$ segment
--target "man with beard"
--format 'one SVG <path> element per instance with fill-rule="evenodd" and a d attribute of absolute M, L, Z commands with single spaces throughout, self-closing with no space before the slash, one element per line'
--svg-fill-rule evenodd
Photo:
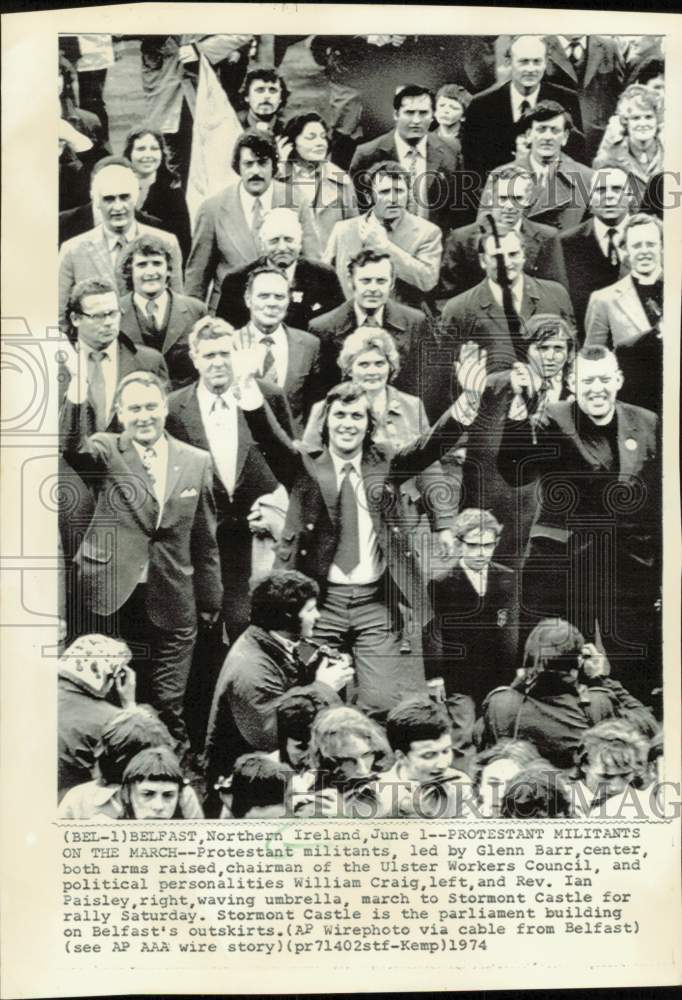
<path fill-rule="evenodd" d="M 244 325 L 250 317 L 244 299 L 249 274 L 257 268 L 265 266 L 277 267 L 287 274 L 290 285 L 290 303 L 285 319 L 290 326 L 307 331 L 311 321 L 340 305 L 343 300 L 343 294 L 335 271 L 329 266 L 302 256 L 302 228 L 297 215 L 292 209 L 282 207 L 272 209 L 266 213 L 259 235 L 259 246 L 262 255 L 255 261 L 227 273 L 222 284 L 215 315 L 238 327 Z"/>
<path fill-rule="evenodd" d="M 288 96 L 288 92 L 285 82 L 275 69 L 266 67 L 256 67 L 247 73 L 241 90 L 244 106 L 237 114 L 244 129 L 251 129 L 277 136 L 281 133 L 283 126 L 282 115 Z"/>

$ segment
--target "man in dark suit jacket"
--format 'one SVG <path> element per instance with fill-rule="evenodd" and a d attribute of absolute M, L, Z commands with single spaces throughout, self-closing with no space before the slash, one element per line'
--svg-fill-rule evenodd
<path fill-rule="evenodd" d="M 275 208 L 266 213 L 258 240 L 262 256 L 253 262 L 228 272 L 223 280 L 216 316 L 239 328 L 249 320 L 249 312 L 244 299 L 249 274 L 257 268 L 267 265 L 277 267 L 286 272 L 290 281 L 290 303 L 284 320 L 289 326 L 307 331 L 311 321 L 334 308 L 343 301 L 343 294 L 336 272 L 329 266 L 302 256 L 302 229 L 297 216 L 290 208 Z"/>
<path fill-rule="evenodd" d="M 456 694 L 472 697 L 479 711 L 484 698 L 491 689 L 514 678 L 518 655 L 518 598 L 515 572 L 492 560 L 503 527 L 489 511 L 469 507 L 459 513 L 453 528 L 460 554 L 456 564 L 445 574 L 434 579 L 429 585 L 433 614 L 425 640 L 425 651 L 430 645 L 434 654 L 431 663 L 426 660 L 426 676 L 442 678 L 446 697 Z"/>
<path fill-rule="evenodd" d="M 289 404 L 296 432 L 300 434 L 311 407 L 316 398 L 315 374 L 320 342 L 312 334 L 284 325 L 283 321 L 289 305 L 289 284 L 287 274 L 275 267 L 266 266 L 251 272 L 248 278 L 245 300 L 250 316 L 249 322 L 239 332 L 240 336 L 256 344 L 261 352 L 261 376 L 282 388 Z"/>
<path fill-rule="evenodd" d="M 447 231 L 453 224 L 454 189 L 456 160 L 454 151 L 429 131 L 433 118 L 435 99 L 433 93 L 426 88 L 414 84 L 399 89 L 394 98 L 395 131 L 389 132 L 370 142 L 360 145 L 355 151 L 350 167 L 350 175 L 355 185 L 361 212 L 372 208 L 372 185 L 369 171 L 374 164 L 387 161 L 398 162 L 412 177 L 412 201 L 407 207 L 414 213 L 434 223 Z"/>
<path fill-rule="evenodd" d="M 599 637 L 617 676 L 632 694 L 648 698 L 660 680 L 660 620 L 655 606 L 660 597 L 661 478 L 658 451 L 658 418 L 651 412 L 616 400 L 623 381 L 615 355 L 603 347 L 584 348 L 577 357 L 575 377 L 576 399 L 548 405 L 541 414 L 529 418 L 527 400 L 533 388 L 525 378 L 514 386 L 518 394 L 509 409 L 498 457 L 500 471 L 512 488 L 537 481 L 538 503 L 522 578 L 524 614 L 529 625 L 544 617 L 558 616 L 572 621 L 587 637 Z"/>
<path fill-rule="evenodd" d="M 166 363 L 172 387 L 177 388 L 194 379 L 194 367 L 189 357 L 189 334 L 195 322 L 206 314 L 206 305 L 197 299 L 171 291 L 169 285 L 172 263 L 170 254 L 162 241 L 152 236 L 140 236 L 127 247 L 122 256 L 120 266 L 123 281 L 129 293 L 121 299 L 120 329 L 135 343 L 154 348 L 162 354 Z"/>
<path fill-rule="evenodd" d="M 606 36 L 594 35 L 547 36 L 547 78 L 554 83 L 571 90 L 575 93 L 579 103 L 586 148 L 586 162 L 593 162 L 606 126 L 615 109 L 622 87 L 619 77 L 618 60 L 615 42 Z"/>
<path fill-rule="evenodd" d="M 200 380 L 173 393 L 169 396 L 167 429 L 174 437 L 211 453 L 214 473 L 213 490 L 218 516 L 217 537 L 221 563 L 224 623 L 230 640 L 234 641 L 247 625 L 249 616 L 249 582 L 251 575 L 253 538 L 256 532 L 279 538 L 286 506 L 286 496 L 281 488 L 277 499 L 270 497 L 279 485 L 254 441 L 232 391 L 232 376 L 230 362 L 232 331 L 224 322 L 209 317 L 197 325 L 190 336 L 191 358 Z M 291 415 L 283 390 L 271 383 L 260 379 L 261 391 L 278 422 L 288 434 L 293 434 Z M 278 516 L 277 501 L 283 510 Z"/>
<path fill-rule="evenodd" d="M 617 164 L 603 166 L 595 171 L 589 205 L 591 218 L 577 226 L 562 232 L 560 237 L 568 279 L 567 287 L 572 301 L 579 333 L 583 340 L 585 335 L 585 320 L 588 303 L 593 292 L 614 284 L 627 269 L 622 250 L 622 235 L 632 204 L 632 192 L 627 171 Z"/>
<path fill-rule="evenodd" d="M 525 255 L 524 272 L 534 277 L 556 281 L 566 286 L 566 277 L 557 229 L 525 219 L 524 214 L 530 202 L 533 177 L 529 169 L 514 164 L 498 168 L 490 173 L 488 189 L 491 203 L 481 204 L 479 221 L 452 231 L 445 244 L 438 295 L 442 298 L 449 298 L 473 287 L 480 279 L 480 266 L 478 244 L 484 213 L 492 215 L 500 236 L 514 229 L 521 234 L 524 241 Z"/>
<path fill-rule="evenodd" d="M 315 394 L 319 400 L 341 379 L 337 361 L 345 338 L 361 326 L 376 326 L 385 330 L 392 336 L 400 356 L 401 367 L 394 384 L 396 389 L 422 398 L 429 419 L 434 420 L 442 411 L 443 390 L 448 391 L 449 369 L 446 379 L 428 358 L 438 346 L 432 327 L 422 312 L 397 302 L 390 297 L 394 281 L 394 273 L 390 255 L 372 250 L 363 250 L 350 261 L 350 280 L 353 290 L 353 298 L 310 323 L 310 332 L 320 339 L 320 351 L 316 367 Z"/>
<path fill-rule="evenodd" d="M 206 742 L 207 783 L 209 794 L 216 779 L 230 774 L 235 760 L 241 754 L 256 751 L 270 753 L 278 749 L 277 708 L 282 696 L 293 687 L 316 688 L 325 701 L 336 701 L 334 693 L 343 688 L 353 675 L 347 657 L 334 661 L 317 657 L 307 666 L 298 654 L 299 644 L 310 638 L 319 613 L 317 609 L 318 585 L 300 572 L 276 569 L 255 586 L 249 625 L 228 652 L 218 679 L 211 709 Z"/>
<path fill-rule="evenodd" d="M 372 445 L 368 401 L 360 388 L 344 382 L 327 395 L 323 432 L 324 448 L 314 453 L 287 438 L 264 406 L 252 374 L 259 364 L 257 352 L 246 349 L 232 354 L 240 392 L 240 402 L 252 432 L 277 478 L 290 491 L 290 504 L 276 562 L 282 568 L 295 568 L 317 580 L 321 589 L 322 607 L 314 638 L 353 654 L 357 685 L 354 698 L 362 709 L 381 716 L 406 693 L 424 690 L 424 675 L 422 657 L 401 655 L 399 601 L 411 607 L 415 622 L 422 624 L 428 617 L 421 569 L 399 495 L 400 482 L 415 475 L 440 456 L 443 446 L 458 442 L 471 410 L 464 393 L 429 432 L 398 452 L 380 450 Z M 481 366 L 477 347 L 471 346 L 461 387 L 476 394 Z"/>
<path fill-rule="evenodd" d="M 513 160 L 516 148 L 516 124 L 525 113 L 533 108 L 540 99 L 557 101 L 570 114 L 576 129 L 571 136 L 570 154 L 582 159 L 584 146 L 579 105 L 575 93 L 548 81 L 544 76 L 546 67 L 546 45 L 540 36 L 521 35 L 512 39 L 509 55 L 511 77 L 509 81 L 492 87 L 474 96 L 467 110 L 466 123 L 463 132 L 463 157 L 467 170 L 477 175 L 479 189 L 483 186 L 486 176 L 493 168 Z"/>
<path fill-rule="evenodd" d="M 183 700 L 199 620 L 208 624 L 218 617 L 222 597 L 210 455 L 164 434 L 167 406 L 164 386 L 154 373 L 134 372 L 120 384 L 116 399 L 117 414 L 123 429 L 121 434 L 98 433 L 81 442 L 80 417 L 88 387 L 72 356 L 74 371 L 60 419 L 63 449 L 72 464 L 96 483 L 97 508 L 76 556 L 79 590 L 85 609 L 93 618 L 94 632 L 119 635 L 143 661 L 138 676 L 138 691 L 154 705 L 176 740 L 180 755 L 188 750 Z"/>
<path fill-rule="evenodd" d="M 566 289 L 556 282 L 537 279 L 524 274 L 523 268 L 525 259 L 523 240 L 513 231 L 502 237 L 498 249 L 493 236 L 484 234 L 480 237 L 479 246 L 481 265 L 486 275 L 485 279 L 474 287 L 450 300 L 444 308 L 442 319 L 444 338 L 443 346 L 455 354 L 463 341 L 474 341 L 487 350 L 488 371 L 493 372 L 508 370 L 527 353 L 528 335 L 525 325 L 526 321 L 536 314 L 556 314 L 574 326 L 573 312 Z M 504 290 L 499 280 L 498 266 L 499 258 L 503 258 L 511 293 L 514 314 L 510 321 L 506 311 Z M 515 323 L 519 332 L 514 332 Z"/>

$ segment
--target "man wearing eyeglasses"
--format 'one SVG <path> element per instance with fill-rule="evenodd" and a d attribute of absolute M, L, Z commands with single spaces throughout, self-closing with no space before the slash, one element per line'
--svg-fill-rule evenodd
<path fill-rule="evenodd" d="M 119 330 L 120 313 L 118 295 L 112 282 L 95 277 L 78 283 L 68 301 L 67 312 L 78 362 L 88 387 L 88 391 L 81 431 L 86 436 L 97 431 L 118 431 L 113 404 L 116 388 L 124 377 L 134 371 L 151 371 L 167 382 L 168 374 L 163 356 L 157 350 L 135 343 Z M 62 390 L 60 404 L 66 395 L 72 366 L 68 364 L 60 382 Z"/>

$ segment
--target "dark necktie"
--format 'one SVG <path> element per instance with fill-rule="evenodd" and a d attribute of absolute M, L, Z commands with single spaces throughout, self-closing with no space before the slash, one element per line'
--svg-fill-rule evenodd
<path fill-rule="evenodd" d="M 275 340 L 269 336 L 265 336 L 261 338 L 261 342 L 266 348 L 264 356 L 262 371 L 262 377 L 270 379 L 272 381 L 276 381 L 277 373 L 274 355 L 272 349 Z"/>
<path fill-rule="evenodd" d="M 363 326 L 370 327 L 374 327 L 379 328 L 380 324 L 376 315 L 377 314 L 367 314 Z"/>
<path fill-rule="evenodd" d="M 524 99 L 521 103 L 519 109 L 519 121 L 531 108 L 530 102 Z"/>
<path fill-rule="evenodd" d="M 146 311 L 149 325 L 151 330 L 157 332 L 159 328 L 157 313 L 157 304 L 155 299 L 149 299 L 146 305 Z"/>
<path fill-rule="evenodd" d="M 334 561 L 341 571 L 348 575 L 359 563 L 359 535 L 357 501 L 350 476 L 354 466 L 350 463 L 346 463 L 343 468 L 343 479 L 339 495 L 339 532 L 337 549 Z"/>
<path fill-rule="evenodd" d="M 527 354 L 525 343 L 521 335 L 521 318 L 515 308 L 511 286 L 507 284 L 502 284 L 502 300 L 505 317 L 507 323 L 512 344 L 517 359 L 525 362 Z"/>
<path fill-rule="evenodd" d="M 615 237 L 617 230 L 612 227 L 607 229 L 607 235 L 608 239 L 607 248 L 607 257 L 612 267 L 617 268 L 620 263 Z"/>
<path fill-rule="evenodd" d="M 153 461 L 156 457 L 156 450 L 152 447 L 146 447 L 142 457 L 142 462 L 149 478 L 152 487 L 154 488 L 156 482 L 156 478 L 153 472 Z"/>
<path fill-rule="evenodd" d="M 95 412 L 96 430 L 101 431 L 105 430 L 107 425 L 106 391 L 104 374 L 102 366 L 103 360 L 108 357 L 104 352 L 92 350 L 88 356 L 88 382 L 90 401 Z"/>

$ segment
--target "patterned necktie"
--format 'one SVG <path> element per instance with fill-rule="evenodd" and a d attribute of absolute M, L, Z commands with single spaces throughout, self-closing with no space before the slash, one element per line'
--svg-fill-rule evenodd
<path fill-rule="evenodd" d="M 257 237 L 261 228 L 263 221 L 263 211 L 261 199 L 257 197 L 254 200 L 252 216 L 252 222 L 251 227 L 254 237 Z"/>
<path fill-rule="evenodd" d="M 146 305 L 146 311 L 150 328 L 158 332 L 157 304 L 155 299 L 149 299 Z"/>
<path fill-rule="evenodd" d="M 343 479 L 339 495 L 339 529 L 338 542 L 334 562 L 348 576 L 359 563 L 359 532 L 357 502 L 355 493 L 350 476 L 354 466 L 350 463 L 346 463 L 342 469 Z"/>
<path fill-rule="evenodd" d="M 405 156 L 407 168 L 410 175 L 409 194 L 407 206 L 407 210 L 415 214 L 421 215 L 419 204 L 416 199 L 415 184 L 417 175 L 418 159 L 419 154 L 415 147 L 410 147 L 406 152 Z"/>
<path fill-rule="evenodd" d="M 615 268 L 619 266 L 620 262 L 615 238 L 617 230 L 612 227 L 607 229 L 607 236 L 608 238 L 606 255 L 611 266 Z"/>
<path fill-rule="evenodd" d="M 263 361 L 262 373 L 262 377 L 272 380 L 276 380 L 277 373 L 274 355 L 272 349 L 275 340 L 269 336 L 265 336 L 261 338 L 261 342 L 266 348 Z"/>
<path fill-rule="evenodd" d="M 101 431 L 105 430 L 107 425 L 106 388 L 102 362 L 109 357 L 104 352 L 92 350 L 88 356 L 88 384 L 90 401 L 95 412 L 96 430 Z"/>
<path fill-rule="evenodd" d="M 142 462 L 153 488 L 155 487 L 156 482 L 156 478 L 153 471 L 153 462 L 156 457 L 156 450 L 152 447 L 146 447 L 142 457 Z"/>

